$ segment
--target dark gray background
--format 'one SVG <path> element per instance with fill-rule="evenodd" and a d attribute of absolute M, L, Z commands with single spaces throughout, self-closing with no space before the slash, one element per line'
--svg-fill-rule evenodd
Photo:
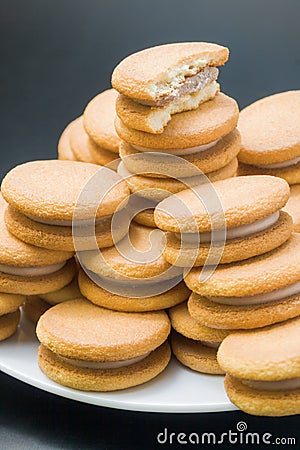
<path fill-rule="evenodd" d="M 237 99 L 241 108 L 264 95 L 300 87 L 300 34 L 299 30 L 300 4 L 298 0 L 207 1 L 193 0 L 129 0 L 125 1 L 67 0 L 9 0 L 0 0 L 0 102 L 1 114 L 0 139 L 1 177 L 16 164 L 33 159 L 55 158 L 58 135 L 67 123 L 80 114 L 90 98 L 109 86 L 112 69 L 123 57 L 139 49 L 156 44 L 176 41 L 199 40 L 216 42 L 229 46 L 231 50 L 230 60 L 221 71 L 222 90 Z M 246 420 L 249 431 L 273 432 L 277 436 L 296 436 L 300 439 L 299 418 L 254 418 L 239 412 L 219 414 L 169 415 L 131 413 L 93 407 L 62 399 L 27 386 L 0 373 L 0 449 L 39 449 L 48 448 L 75 449 L 101 448 L 114 449 L 155 448 L 155 435 L 166 426 L 173 431 L 198 432 L 234 429 L 238 420 Z"/>

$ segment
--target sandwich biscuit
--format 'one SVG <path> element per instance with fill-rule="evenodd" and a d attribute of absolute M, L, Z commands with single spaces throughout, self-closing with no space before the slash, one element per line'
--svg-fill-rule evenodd
<path fill-rule="evenodd" d="M 166 312 L 136 313 L 128 313 L 112 311 L 94 305 L 86 300 L 79 299 L 56 305 L 45 313 L 40 319 L 37 326 L 37 335 L 41 343 L 38 358 L 40 368 L 49 378 L 61 384 L 75 389 L 91 391 L 111 391 L 123 389 L 145 383 L 160 374 L 166 367 L 170 359 L 170 349 L 166 340 L 170 331 L 170 325 Z"/>
<path fill-rule="evenodd" d="M 227 374 L 225 378 L 225 389 L 231 401 L 246 413 L 261 416 L 286 416 L 300 413 L 300 352 L 299 341 L 300 317 L 259 330 L 233 334 L 227 337 L 220 346 L 218 353 L 218 361 L 220 365 Z"/>

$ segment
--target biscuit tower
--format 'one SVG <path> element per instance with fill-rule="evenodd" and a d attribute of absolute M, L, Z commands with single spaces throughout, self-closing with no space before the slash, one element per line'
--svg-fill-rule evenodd
<path fill-rule="evenodd" d="M 285 302 L 283 292 L 278 304 L 272 303 L 272 293 L 264 294 L 266 289 L 272 290 L 271 280 L 267 286 L 265 272 L 268 268 L 269 261 L 274 261 L 274 268 L 283 277 L 282 255 L 287 255 L 295 238 L 291 238 L 293 222 L 288 213 L 282 211 L 289 197 L 289 187 L 285 180 L 269 176 L 248 176 L 219 181 L 212 184 L 209 191 L 207 185 L 196 187 L 195 191 L 185 190 L 162 201 L 155 209 L 154 218 L 158 227 L 167 232 L 167 240 L 164 252 L 165 258 L 172 264 L 189 269 L 194 268 L 185 275 L 185 282 L 193 292 L 186 306 L 181 305 L 171 310 L 171 319 L 174 329 L 191 340 L 175 335 L 173 341 L 173 348 L 177 358 L 187 365 L 202 371 L 209 372 L 207 358 L 210 357 L 211 372 L 216 373 L 217 362 L 216 357 L 218 345 L 227 334 L 235 330 L 261 327 L 299 315 L 299 302 Z M 205 281 L 200 279 L 203 266 L 212 271 Z M 208 349 L 194 340 L 201 341 L 213 348 Z M 188 348 L 193 355 L 189 363 L 187 359 Z M 255 279 L 255 273 L 262 277 L 261 281 Z M 292 264 L 296 271 L 296 260 Z M 275 314 L 275 310 L 280 310 L 280 314 Z M 272 272 L 271 279 L 275 276 Z"/>
<path fill-rule="evenodd" d="M 139 223 L 154 226 L 153 210 L 157 203 L 170 194 L 179 192 L 189 186 L 224 179 L 235 175 L 237 167 L 237 157 L 240 147 L 240 136 L 236 128 L 238 117 L 238 107 L 236 101 L 220 92 L 220 87 L 217 81 L 218 73 L 217 66 L 223 65 L 227 61 L 229 53 L 228 49 L 217 44 L 201 43 L 179 43 L 159 46 L 141 51 L 126 58 L 114 69 L 112 76 L 112 85 L 119 93 L 116 103 L 117 116 L 115 126 L 120 139 L 120 156 L 122 160 L 118 168 L 118 173 L 126 178 L 131 191 L 144 200 L 144 211 L 140 211 L 136 218 Z"/>

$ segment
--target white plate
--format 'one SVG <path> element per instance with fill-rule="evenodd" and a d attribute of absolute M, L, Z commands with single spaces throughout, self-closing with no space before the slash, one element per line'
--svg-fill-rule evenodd
<path fill-rule="evenodd" d="M 26 383 L 51 393 L 67 398 L 95 405 L 128 410 L 155 412 L 180 413 L 210 412 L 227 411 L 237 409 L 229 402 L 223 387 L 223 377 L 219 376 L 205 375 L 194 372 L 179 364 L 176 360 L 172 360 L 168 367 L 162 374 L 152 381 L 138 387 L 111 393 L 99 393 L 78 391 L 64 387 L 48 379 L 40 370 L 37 363 L 37 354 L 38 342 L 34 331 L 34 327 L 26 318 L 22 317 L 18 332 L 11 338 L 0 343 L 0 370 Z"/>

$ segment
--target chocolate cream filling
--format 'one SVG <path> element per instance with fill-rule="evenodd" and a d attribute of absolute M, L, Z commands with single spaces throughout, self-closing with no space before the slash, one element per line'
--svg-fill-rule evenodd
<path fill-rule="evenodd" d="M 160 97 L 155 101 L 143 101 L 136 99 L 133 100 L 143 105 L 150 106 L 162 107 L 166 106 L 171 103 L 180 100 L 180 98 L 198 92 L 210 83 L 217 80 L 219 72 L 219 70 L 215 67 L 206 66 L 205 68 L 195 75 L 186 77 L 184 81 L 178 86 L 172 90 L 170 94 L 167 94 Z"/>

